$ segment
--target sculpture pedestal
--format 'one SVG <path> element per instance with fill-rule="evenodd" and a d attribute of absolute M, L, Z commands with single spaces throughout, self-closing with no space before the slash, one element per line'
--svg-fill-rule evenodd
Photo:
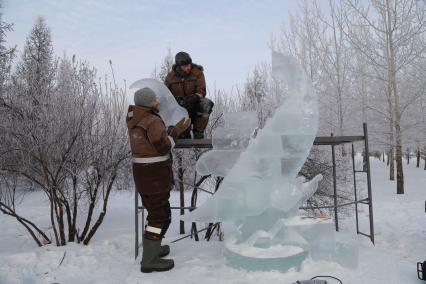
<path fill-rule="evenodd" d="M 302 263 L 309 255 L 309 251 L 299 246 L 287 246 L 277 245 L 266 248 L 254 247 L 247 247 L 247 245 L 243 243 L 239 245 L 230 241 L 229 239 L 225 245 L 224 255 L 226 264 L 231 267 L 239 269 L 240 268 L 252 271 L 278 271 L 285 272 L 292 268 L 299 270 Z"/>
<path fill-rule="evenodd" d="M 338 236 L 334 230 L 333 224 L 330 220 L 318 219 L 305 219 L 299 216 L 284 219 L 280 219 L 266 231 L 253 228 L 250 217 L 225 243 L 224 254 L 226 264 L 231 267 L 253 271 L 278 271 L 285 272 L 291 269 L 299 270 L 303 261 L 309 257 L 314 260 L 326 260 L 336 262 L 343 266 L 352 268 L 356 267 L 358 259 L 358 252 L 356 242 L 355 242 L 343 234 Z M 249 229 L 253 229 L 251 234 Z"/>

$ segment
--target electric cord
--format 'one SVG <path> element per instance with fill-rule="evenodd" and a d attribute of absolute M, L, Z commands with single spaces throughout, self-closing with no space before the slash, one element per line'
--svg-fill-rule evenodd
<path fill-rule="evenodd" d="M 328 276 L 329 275 L 325 276 L 316 276 L 310 279 L 313 280 L 319 278 L 328 278 L 333 279 L 339 281 L 340 284 L 343 284 L 343 282 L 339 279 L 333 276 Z"/>

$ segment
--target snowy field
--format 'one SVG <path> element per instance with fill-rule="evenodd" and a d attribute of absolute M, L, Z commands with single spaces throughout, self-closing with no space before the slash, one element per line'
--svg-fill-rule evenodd
<path fill-rule="evenodd" d="M 351 217 L 341 221 L 345 232 L 351 232 L 360 244 L 359 267 L 352 271 L 330 262 L 315 262 L 307 259 L 303 264 L 301 271 L 290 271 L 286 273 L 272 272 L 250 272 L 229 268 L 224 265 L 222 254 L 223 243 L 215 240 L 209 242 L 186 239 L 171 245 L 171 256 L 175 261 L 175 267 L 171 272 L 144 274 L 139 272 L 139 258 L 135 261 L 133 255 L 134 225 L 133 196 L 131 192 L 116 193 L 112 196 L 106 218 L 101 228 L 89 246 L 71 244 L 64 247 L 46 246 L 39 249 L 20 224 L 8 216 L 0 215 L 0 284 L 19 283 L 31 284 L 36 283 L 157 283 L 216 283 L 292 283 L 297 280 L 308 279 L 316 275 L 332 275 L 338 277 L 345 283 L 361 284 L 378 283 L 394 284 L 424 283 L 416 278 L 416 262 L 426 260 L 426 215 L 425 211 L 426 189 L 426 171 L 415 168 L 414 164 L 405 167 L 406 195 L 399 196 L 395 195 L 396 185 L 387 180 L 388 170 L 385 164 L 375 159 L 371 159 L 372 165 L 374 212 L 376 235 L 376 246 L 372 245 L 367 238 L 355 234 L 355 222 Z M 30 216 L 39 224 L 48 224 L 48 204 L 42 202 L 41 193 L 33 193 L 27 196 L 22 208 L 23 216 Z M 178 238 L 178 217 L 174 211 L 174 221 L 167 235 L 165 243 Z M 364 227 L 367 223 L 367 210 L 362 210 L 361 217 Z M 173 194 L 173 205 L 177 205 L 178 196 Z M 230 229 L 225 229 L 225 239 Z M 66 256 L 60 265 L 65 252 Z"/>

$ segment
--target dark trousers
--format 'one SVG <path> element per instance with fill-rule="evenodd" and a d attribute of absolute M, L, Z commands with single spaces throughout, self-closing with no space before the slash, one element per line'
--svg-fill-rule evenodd
<path fill-rule="evenodd" d="M 164 193 L 145 195 L 141 195 L 143 205 L 146 209 L 148 213 L 147 218 L 147 228 L 145 232 L 145 236 L 150 239 L 154 239 L 155 240 L 163 238 L 168 229 L 171 222 L 171 212 L 169 200 L 170 196 L 169 192 Z M 151 229 L 148 228 L 151 227 Z M 160 231 L 156 230 L 162 230 Z"/>

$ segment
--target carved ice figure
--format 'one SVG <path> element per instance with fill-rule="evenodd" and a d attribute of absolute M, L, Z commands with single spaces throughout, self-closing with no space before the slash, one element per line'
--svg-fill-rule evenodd
<path fill-rule="evenodd" d="M 241 152 L 247 148 L 250 139 L 254 131 L 257 127 L 257 112 L 238 112 L 236 113 L 225 113 L 224 116 L 225 125 L 216 129 L 212 135 L 212 140 L 213 150 L 206 153 L 201 156 L 196 165 L 197 172 L 201 175 L 212 175 L 224 177 L 232 167 L 233 167 L 240 156 Z"/>
<path fill-rule="evenodd" d="M 241 124 L 229 127 L 226 125 L 233 120 L 225 119 L 225 126 L 213 134 L 214 150 L 201 157 L 197 165 L 197 171 L 201 174 L 217 174 L 221 159 L 237 159 L 225 177 L 218 192 L 190 215 L 193 220 L 200 221 L 211 221 L 240 220 L 248 216 L 254 216 L 259 214 L 276 203 L 277 197 L 281 197 L 283 203 L 279 206 L 282 211 L 292 210 L 301 197 L 301 191 L 295 189 L 303 183 L 295 178 L 308 155 L 317 131 L 318 119 L 318 105 L 312 85 L 307 79 L 304 71 L 294 58 L 274 53 L 272 62 L 273 76 L 279 80 L 287 80 L 288 94 L 283 104 L 277 108 L 274 115 L 267 121 L 265 126 L 250 143 L 241 143 L 245 134 L 248 139 L 256 125 L 241 128 Z M 220 137 L 221 141 L 230 136 L 230 146 L 222 145 L 215 141 L 215 137 Z M 214 164 L 214 168 L 208 166 L 209 159 L 217 160 Z M 234 149 L 233 144 L 244 146 Z M 232 150 L 241 152 L 241 154 L 231 152 Z"/>
<path fill-rule="evenodd" d="M 240 124 L 233 124 L 233 119 L 225 119 L 225 126 L 213 134 L 214 149 L 201 157 L 197 163 L 197 171 L 203 175 L 211 174 L 225 177 L 215 195 L 189 214 L 189 218 L 193 221 L 215 222 L 220 221 L 234 221 L 239 228 L 226 240 L 224 253 L 227 264 L 252 270 L 286 270 L 292 267 L 299 267 L 302 261 L 309 255 L 315 259 L 325 259 L 337 261 L 342 264 L 353 266 L 357 263 L 357 252 L 355 244 L 348 241 L 337 243 L 332 222 L 307 222 L 297 215 L 299 206 L 314 194 L 322 177 L 320 174 L 307 182 L 297 176 L 307 157 L 314 141 L 318 126 L 318 101 L 312 85 L 302 67 L 294 58 L 273 52 L 272 57 L 272 68 L 274 79 L 283 81 L 287 85 L 288 95 L 255 138 L 250 139 L 255 126 L 252 114 L 233 114 L 234 118 L 241 115 Z M 321 243 L 317 242 L 314 236 L 319 232 Z"/>

